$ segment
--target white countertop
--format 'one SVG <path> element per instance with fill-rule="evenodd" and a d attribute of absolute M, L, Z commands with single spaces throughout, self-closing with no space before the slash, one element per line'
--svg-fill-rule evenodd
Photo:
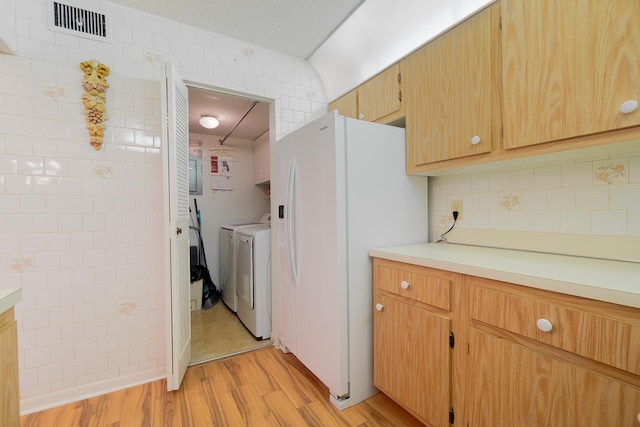
<path fill-rule="evenodd" d="M 489 248 L 456 244 L 427 243 L 423 244 L 369 250 L 369 256 L 482 277 L 547 290 L 640 308 L 640 263 L 589 258 L 521 251 Z"/>
<path fill-rule="evenodd" d="M 0 289 L 0 314 L 1 314 L 8 310 L 21 300 L 21 288 L 10 288 L 8 289 Z"/>

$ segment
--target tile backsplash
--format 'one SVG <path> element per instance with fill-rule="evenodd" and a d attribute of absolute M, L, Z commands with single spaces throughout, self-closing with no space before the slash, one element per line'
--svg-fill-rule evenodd
<path fill-rule="evenodd" d="M 617 237 L 633 241 L 640 238 L 640 142 L 633 145 L 627 152 L 589 158 L 492 171 L 436 177 L 430 178 L 431 209 L 431 241 L 435 239 L 452 224 L 451 201 L 458 200 L 463 201 L 463 216 L 449 235 L 451 241 L 465 242 L 466 237 L 475 233 L 491 232 L 508 236 L 508 233 L 536 233 L 544 238 L 553 238 L 558 235 L 596 238 Z M 491 246 L 495 243 L 488 240 L 487 245 Z M 527 246 L 521 242 L 518 246 Z"/>

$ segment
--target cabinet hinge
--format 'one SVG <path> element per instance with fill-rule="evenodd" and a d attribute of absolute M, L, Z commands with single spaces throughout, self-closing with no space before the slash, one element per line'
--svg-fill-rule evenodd
<path fill-rule="evenodd" d="M 397 78 L 398 83 L 401 83 L 401 73 L 398 73 Z"/>
<path fill-rule="evenodd" d="M 450 348 L 454 348 L 455 344 L 455 337 L 453 332 L 450 332 L 449 338 L 449 342 Z"/>
<path fill-rule="evenodd" d="M 402 93 L 400 90 L 398 93 L 398 99 L 401 103 L 402 99 Z"/>
<path fill-rule="evenodd" d="M 454 410 L 452 406 L 449 411 L 449 423 L 452 424 L 454 423 L 455 417 Z"/>
<path fill-rule="evenodd" d="M 499 22 L 499 30 L 502 31 L 502 18 L 500 15 Z"/>

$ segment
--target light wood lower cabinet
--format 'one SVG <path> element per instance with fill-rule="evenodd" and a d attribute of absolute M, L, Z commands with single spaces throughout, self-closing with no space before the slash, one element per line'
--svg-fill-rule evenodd
<path fill-rule="evenodd" d="M 637 309 L 480 278 L 468 276 L 462 280 L 470 293 L 469 311 L 471 319 L 468 369 L 470 398 L 469 426 L 579 426 L 583 427 L 618 426 L 640 426 L 640 313 Z"/>
<path fill-rule="evenodd" d="M 640 426 L 640 309 L 632 308 L 483 278 L 374 258 L 374 382 L 377 387 L 429 426 L 445 426 L 449 424 L 449 408 L 455 416 L 454 425 L 473 427 L 604 426 Z M 455 335 L 455 346 L 448 347 L 449 332 Z"/>
<path fill-rule="evenodd" d="M 449 409 L 450 349 L 448 344 L 450 328 L 450 319 L 430 312 L 423 308 L 379 291 L 375 297 L 380 311 L 376 312 L 375 319 L 374 351 L 376 355 L 374 366 L 374 385 L 401 404 L 421 420 L 433 426 L 445 426 L 449 424 Z"/>
<path fill-rule="evenodd" d="M 375 259 L 374 320 L 374 384 L 424 423 L 431 426 L 448 426 L 451 406 L 451 356 L 450 337 L 452 320 L 448 312 L 449 303 L 450 273 L 436 270 L 420 269 L 404 264 Z M 446 311 L 437 306 L 446 306 Z"/>
<path fill-rule="evenodd" d="M 19 396 L 18 373 L 17 340 L 17 325 L 14 319 L 14 309 L 11 308 L 0 315 L 0 426 L 7 427 L 15 427 L 19 426 Z"/>
<path fill-rule="evenodd" d="M 472 393 L 469 426 L 513 427 L 566 426 L 596 427 L 609 426 L 640 426 L 637 418 L 640 407 L 640 389 L 565 361 L 489 333 L 472 328 L 470 348 L 470 389 Z"/>

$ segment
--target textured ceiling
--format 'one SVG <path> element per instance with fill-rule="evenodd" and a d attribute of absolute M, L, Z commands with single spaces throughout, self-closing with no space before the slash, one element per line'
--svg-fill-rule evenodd
<path fill-rule="evenodd" d="M 204 29 L 239 40 L 305 59 L 315 51 L 319 45 L 341 25 L 364 0 L 109 0 L 117 4 Z M 254 140 L 269 129 L 269 103 L 259 102 L 243 120 L 239 122 L 252 104 L 254 100 L 196 88 L 189 88 L 189 126 L 191 132 L 213 135 L 223 138 L 237 125 L 230 138 Z M 198 120 L 202 114 L 215 115 L 220 119 L 220 127 L 209 130 L 199 126 Z"/>
<path fill-rule="evenodd" d="M 365 0 L 180 0 L 110 0 L 111 2 L 228 36 L 240 40 L 305 59 Z"/>

